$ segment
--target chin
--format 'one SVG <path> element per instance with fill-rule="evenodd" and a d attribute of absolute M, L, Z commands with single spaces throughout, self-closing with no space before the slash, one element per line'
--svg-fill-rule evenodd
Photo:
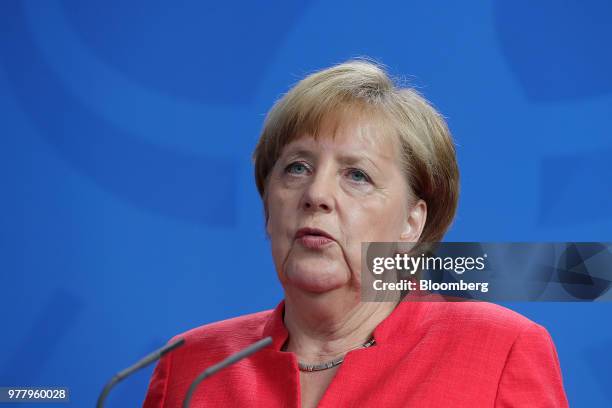
<path fill-rule="evenodd" d="M 309 270 L 302 270 L 293 272 L 287 274 L 287 282 L 294 287 L 306 292 L 317 293 L 324 293 L 342 287 L 348 283 L 348 279 L 345 272 L 337 271 L 330 271 L 322 272 L 319 268 L 317 271 Z"/>

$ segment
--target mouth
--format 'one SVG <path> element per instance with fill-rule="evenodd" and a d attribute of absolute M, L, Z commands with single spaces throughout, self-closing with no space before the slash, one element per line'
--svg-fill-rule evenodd
<path fill-rule="evenodd" d="M 311 249 L 320 249 L 334 242 L 334 238 L 330 234 L 323 230 L 315 228 L 301 228 L 296 232 L 295 237 L 296 241 L 300 242 L 304 247 Z"/>

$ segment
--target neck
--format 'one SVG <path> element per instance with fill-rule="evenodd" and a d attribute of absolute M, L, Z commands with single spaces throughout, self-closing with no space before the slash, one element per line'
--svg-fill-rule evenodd
<path fill-rule="evenodd" d="M 306 293 L 299 291 L 287 290 L 285 298 L 285 312 L 284 321 L 289 333 L 289 337 L 286 350 L 297 354 L 298 360 L 306 362 L 322 362 L 342 356 L 352 349 L 358 348 L 371 339 L 373 330 L 395 309 L 397 302 L 360 302 L 359 294 L 341 288 L 321 294 Z"/>

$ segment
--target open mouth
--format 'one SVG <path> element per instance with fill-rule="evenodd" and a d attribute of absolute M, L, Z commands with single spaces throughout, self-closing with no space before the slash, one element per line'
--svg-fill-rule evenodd
<path fill-rule="evenodd" d="M 297 231 L 295 237 L 296 241 L 300 242 L 304 247 L 311 249 L 319 249 L 324 247 L 330 244 L 335 241 L 332 236 L 324 231 L 319 229 L 313 228 L 302 228 Z"/>

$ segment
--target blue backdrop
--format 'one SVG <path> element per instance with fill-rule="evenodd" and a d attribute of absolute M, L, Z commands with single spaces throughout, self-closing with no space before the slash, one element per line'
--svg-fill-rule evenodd
<path fill-rule="evenodd" d="M 394 75 L 405 76 L 445 114 L 457 142 L 463 190 L 456 222 L 445 239 L 452 241 L 612 241 L 612 52 L 612 3 L 605 0 L 576 1 L 385 1 L 129 2 L 116 0 L 100 2 L 3 0 L 0 5 L 0 294 L 1 304 L 0 385 L 51 385 L 71 387 L 72 406 L 92 406 L 107 378 L 180 332 L 205 323 L 274 307 L 282 297 L 263 230 L 262 210 L 253 179 L 250 158 L 266 111 L 277 97 L 307 73 L 356 56 L 367 55 L 386 63 Z M 612 406 L 611 303 L 509 304 L 548 329 L 557 345 L 569 400 L 573 407 Z M 119 385 L 108 401 L 108 406 L 129 407 L 141 404 L 152 367 Z"/>

